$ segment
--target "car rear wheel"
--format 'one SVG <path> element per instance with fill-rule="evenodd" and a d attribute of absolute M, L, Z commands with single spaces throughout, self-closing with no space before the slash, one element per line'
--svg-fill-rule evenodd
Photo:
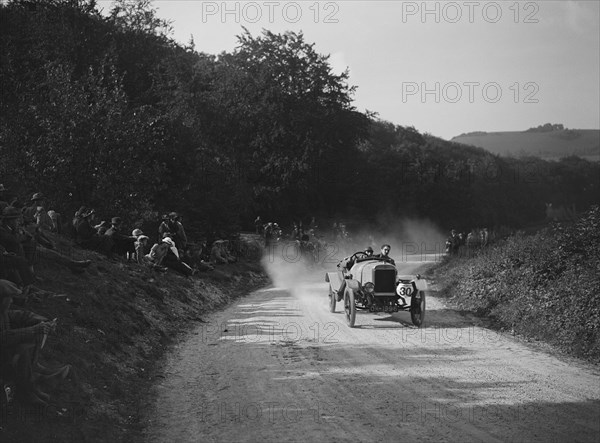
<path fill-rule="evenodd" d="M 333 313 L 334 311 L 335 313 L 337 295 L 332 289 L 330 286 L 329 295 L 329 311 Z"/>
<path fill-rule="evenodd" d="M 423 327 L 426 306 L 425 297 L 425 291 L 419 291 L 412 297 L 411 304 L 410 313 L 412 322 L 415 326 L 419 327 Z"/>
<path fill-rule="evenodd" d="M 346 318 L 348 326 L 352 328 L 355 324 L 356 314 L 356 309 L 354 293 L 351 289 L 346 289 L 344 296 L 344 306 Z"/>

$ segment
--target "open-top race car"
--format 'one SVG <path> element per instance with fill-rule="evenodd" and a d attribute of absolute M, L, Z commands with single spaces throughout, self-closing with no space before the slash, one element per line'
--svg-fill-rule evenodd
<path fill-rule="evenodd" d="M 337 263 L 338 271 L 326 273 L 326 280 L 329 284 L 329 306 L 330 312 L 335 312 L 336 302 L 344 301 L 344 309 L 348 325 L 354 328 L 356 317 L 356 310 L 360 309 L 372 312 L 385 312 L 392 313 L 400 311 L 410 311 L 412 323 L 419 328 L 423 325 L 425 310 L 425 292 L 427 288 L 427 282 L 418 275 L 398 275 L 398 271 L 391 259 L 384 257 L 370 256 L 362 252 L 357 252 Z"/>

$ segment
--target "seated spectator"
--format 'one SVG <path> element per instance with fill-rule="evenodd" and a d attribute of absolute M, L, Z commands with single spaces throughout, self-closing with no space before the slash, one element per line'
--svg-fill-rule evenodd
<path fill-rule="evenodd" d="M 207 271 L 214 270 L 214 266 L 208 262 L 204 260 L 204 249 L 206 245 L 204 241 L 196 245 L 188 244 L 189 262 L 194 268 L 200 271 Z M 206 258 L 210 259 L 209 257 Z"/>
<path fill-rule="evenodd" d="M 53 210 L 49 210 L 47 213 L 50 219 L 52 225 L 51 226 L 50 231 L 56 233 L 61 234 L 62 231 L 61 226 L 62 221 L 61 218 L 61 214 Z"/>
<path fill-rule="evenodd" d="M 103 235 L 99 235 L 93 225 L 95 214 L 93 209 L 88 212 L 80 213 L 76 221 L 75 229 L 76 231 L 76 242 L 83 248 L 95 250 L 109 257 L 113 248 L 113 243 L 111 238 Z"/>
<path fill-rule="evenodd" d="M 14 299 L 22 298 L 22 292 L 11 282 L 4 280 L 0 280 L 0 374 L 3 378 L 14 379 L 16 384 L 16 398 L 23 404 L 33 406 L 46 406 L 50 396 L 42 391 L 36 384 L 36 379 L 63 378 L 68 374 L 70 367 L 66 366 L 53 370 L 44 367 L 37 362 L 39 354 L 45 342 L 45 337 L 56 329 L 56 321 L 49 321 L 43 317 L 30 312 L 10 309 Z"/>
<path fill-rule="evenodd" d="M 100 224 L 94 226 L 98 235 L 104 235 L 111 225 L 109 222 L 103 220 Z"/>
<path fill-rule="evenodd" d="M 0 208 L 3 209 L 7 206 L 14 206 L 15 202 L 17 201 L 17 197 L 15 196 L 11 196 L 8 189 L 3 185 L 5 184 L 0 184 Z"/>
<path fill-rule="evenodd" d="M 163 239 L 163 243 L 166 243 L 169 247 L 165 256 L 164 255 L 163 264 L 168 267 L 186 276 L 191 276 L 195 274 L 195 270 L 182 260 L 179 252 L 173 240 L 167 237 L 168 238 Z"/>
<path fill-rule="evenodd" d="M 211 262 L 215 264 L 227 264 L 228 262 L 227 257 L 223 253 L 222 248 L 223 240 L 217 240 L 212 243 L 210 258 L 211 256 Z"/>
<path fill-rule="evenodd" d="M 51 231 L 54 226 L 54 223 L 46 211 L 45 207 L 46 205 L 46 197 L 41 193 L 34 193 L 30 201 L 31 205 L 23 209 L 23 217 L 25 225 L 30 224 L 34 224 L 43 230 Z"/>
<path fill-rule="evenodd" d="M 35 278 L 33 268 L 24 257 L 18 257 L 15 253 L 9 252 L 0 244 L 0 278 L 11 281 L 12 282 L 23 288 L 29 287 L 31 285 L 35 282 Z"/>
<path fill-rule="evenodd" d="M 44 207 L 46 200 L 45 196 L 41 193 L 34 193 L 31 199 L 31 205 L 23 209 L 23 224 L 25 228 L 35 239 L 37 243 L 49 249 L 54 249 L 54 243 L 45 235 L 44 230 L 49 231 L 53 228 L 53 224 Z"/>
<path fill-rule="evenodd" d="M 13 207 L 6 207 L 2 213 L 0 225 L 0 244 L 5 248 L 7 252 L 11 252 L 20 257 L 25 258 L 31 267 L 33 267 L 37 252 L 37 243 L 32 235 L 20 225 L 20 220 L 22 219 L 21 212 Z M 58 252 L 50 249 L 44 249 L 40 251 L 54 262 L 67 267 L 73 272 L 77 273 L 81 272 L 92 263 L 88 260 L 80 261 L 76 261 L 64 256 Z"/>
<path fill-rule="evenodd" d="M 106 231 L 104 235 L 110 237 L 113 242 L 113 247 L 112 251 L 118 255 L 123 256 L 128 259 L 135 254 L 135 245 L 136 238 L 132 236 L 129 236 L 123 233 L 123 224 L 120 217 L 113 217 L 111 221 L 111 227 Z"/>
<path fill-rule="evenodd" d="M 140 264 L 144 264 L 144 258 L 146 254 L 146 250 L 149 238 L 148 236 L 141 234 L 137 237 L 135 244 L 135 261 Z"/>
<path fill-rule="evenodd" d="M 231 248 L 229 240 L 224 240 L 222 246 L 222 251 L 223 255 L 227 260 L 229 263 L 233 263 L 237 262 L 237 257 L 235 257 L 231 251 Z"/>
<path fill-rule="evenodd" d="M 9 252 L 13 253 L 18 256 L 26 258 L 30 265 L 33 265 L 35 254 L 36 245 L 33 235 L 22 227 L 20 221 L 22 218 L 21 212 L 14 207 L 8 206 L 3 211 L 1 216 L 0 231 L 0 244 Z"/>
<path fill-rule="evenodd" d="M 154 244 L 149 253 L 144 256 L 148 261 L 150 263 L 156 266 L 161 266 L 164 259 L 170 247 L 168 243 L 161 241 L 161 242 Z"/>
<path fill-rule="evenodd" d="M 75 227 L 81 219 L 83 215 L 87 213 L 88 211 L 87 207 L 85 206 L 81 206 L 75 213 L 73 219 L 72 218 L 72 223 L 73 227 Z"/>

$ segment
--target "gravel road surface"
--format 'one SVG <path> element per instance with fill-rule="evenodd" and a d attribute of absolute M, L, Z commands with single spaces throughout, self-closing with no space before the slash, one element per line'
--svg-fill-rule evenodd
<path fill-rule="evenodd" d="M 155 406 L 148 416 L 145 441 L 182 441 L 225 442 L 236 441 L 279 442 L 292 441 L 387 441 L 391 442 L 444 441 L 494 441 L 529 442 L 600 441 L 600 372 L 592 366 L 562 357 L 558 358 L 542 348 L 491 330 L 474 317 L 446 308 L 442 301 L 429 294 L 424 329 L 412 326 L 408 312 L 393 314 L 357 312 L 357 327 L 348 329 L 339 303 L 336 314 L 328 312 L 328 289 L 323 270 L 302 272 L 289 266 L 274 275 L 274 286 L 250 294 L 225 310 L 212 315 L 174 349 L 154 390 Z M 401 273 L 417 272 L 423 263 L 400 263 Z"/>

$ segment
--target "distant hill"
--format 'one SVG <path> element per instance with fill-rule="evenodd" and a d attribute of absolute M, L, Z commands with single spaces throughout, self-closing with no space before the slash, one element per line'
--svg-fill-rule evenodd
<path fill-rule="evenodd" d="M 594 161 L 600 161 L 600 130 L 578 129 L 564 129 L 562 125 L 553 125 L 548 124 L 520 132 L 515 131 L 507 132 L 471 132 L 454 137 L 451 141 L 464 144 L 480 147 L 495 154 L 517 157 L 534 156 L 549 160 L 572 156 L 576 156 Z"/>

